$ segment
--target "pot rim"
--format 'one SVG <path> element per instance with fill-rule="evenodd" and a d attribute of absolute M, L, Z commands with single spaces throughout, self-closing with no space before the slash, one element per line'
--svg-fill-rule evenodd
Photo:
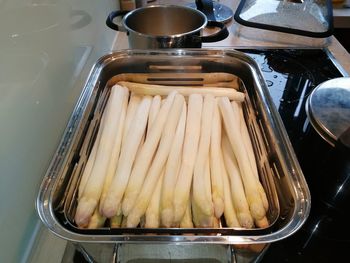
<path fill-rule="evenodd" d="M 345 123 L 335 121 L 330 123 L 327 119 L 321 118 L 320 110 L 317 108 L 321 105 L 317 102 L 316 97 L 319 96 L 319 90 L 327 90 L 327 94 L 330 94 L 331 90 L 335 88 L 342 90 L 346 90 L 350 94 L 350 77 L 339 77 L 327 80 L 323 82 L 316 86 L 310 94 L 307 99 L 305 106 L 306 113 L 309 120 L 312 126 L 321 137 L 328 143 L 334 147 L 340 135 L 348 129 L 347 122 L 343 122 Z M 333 99 L 328 97 L 328 102 L 339 103 L 337 99 Z M 348 105 L 350 100 L 347 101 Z M 322 97 L 326 97 L 324 94 Z M 346 100 L 346 96 L 344 100 Z M 323 110 L 326 111 L 327 109 Z"/>
<path fill-rule="evenodd" d="M 190 7 L 178 5 L 169 5 L 159 4 L 157 5 L 152 5 L 138 8 L 133 10 L 129 12 L 123 17 L 122 22 L 123 25 L 126 31 L 129 33 L 131 32 L 139 36 L 150 38 L 178 38 L 193 34 L 205 28 L 208 22 L 206 15 L 202 12 L 196 9 Z M 185 9 L 197 14 L 203 17 L 204 20 L 202 25 L 199 27 L 191 31 L 186 32 L 177 34 L 161 35 L 152 35 L 139 32 L 132 29 L 126 25 L 125 21 L 132 15 L 145 9 L 150 9 L 152 8 L 176 8 Z"/>

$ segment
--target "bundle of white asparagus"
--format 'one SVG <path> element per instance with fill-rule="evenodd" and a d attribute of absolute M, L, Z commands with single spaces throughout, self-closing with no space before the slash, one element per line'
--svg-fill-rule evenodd
<path fill-rule="evenodd" d="M 244 94 L 236 90 L 227 88 L 203 87 L 190 88 L 186 87 L 162 86 L 125 82 L 120 82 L 112 87 L 109 99 L 103 114 L 97 136 L 85 167 L 78 190 L 78 204 L 75 216 L 75 223 L 82 228 L 97 228 L 107 225 L 111 227 L 135 227 L 140 226 L 148 228 L 169 227 L 191 228 L 196 227 L 217 227 L 221 226 L 244 228 L 267 227 L 269 223 L 266 217 L 268 203 L 264 189 L 260 183 L 253 149 L 244 118 L 241 103 L 244 99 Z"/>

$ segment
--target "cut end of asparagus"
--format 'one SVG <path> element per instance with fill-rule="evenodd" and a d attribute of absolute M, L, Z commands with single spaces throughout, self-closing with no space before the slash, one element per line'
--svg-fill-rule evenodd
<path fill-rule="evenodd" d="M 75 216 L 75 221 L 79 228 L 80 227 L 87 227 L 91 218 L 91 217 L 93 214 L 97 205 L 97 201 L 94 199 L 88 199 L 84 197 L 79 201 L 79 202 Z"/>

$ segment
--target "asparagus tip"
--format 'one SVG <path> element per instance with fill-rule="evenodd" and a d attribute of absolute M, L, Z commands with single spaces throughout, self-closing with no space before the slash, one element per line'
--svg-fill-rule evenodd
<path fill-rule="evenodd" d="M 97 201 L 93 199 L 88 199 L 84 197 L 82 197 L 78 204 L 77 210 L 75 216 L 75 220 L 76 224 L 80 227 L 87 227 L 89 223 L 91 217 L 97 205 Z"/>
<path fill-rule="evenodd" d="M 242 227 L 245 228 L 249 229 L 253 228 L 254 224 L 253 220 L 251 216 L 251 215 L 244 213 L 238 213 L 237 216 L 239 222 Z"/>

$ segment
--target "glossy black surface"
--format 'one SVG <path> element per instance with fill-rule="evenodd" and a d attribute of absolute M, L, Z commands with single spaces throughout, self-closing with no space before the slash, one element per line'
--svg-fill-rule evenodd
<path fill-rule="evenodd" d="M 330 146 L 317 134 L 308 121 L 305 110 L 305 103 L 308 96 L 315 87 L 326 80 L 342 76 L 326 51 L 321 50 L 287 50 L 255 51 L 243 50 L 249 55 L 260 65 L 271 95 L 285 126 L 303 172 L 311 192 L 311 213 L 303 227 L 290 237 L 272 244 L 263 258 L 261 262 L 348 262 L 347 258 L 350 248 L 350 158 L 349 153 Z"/>

